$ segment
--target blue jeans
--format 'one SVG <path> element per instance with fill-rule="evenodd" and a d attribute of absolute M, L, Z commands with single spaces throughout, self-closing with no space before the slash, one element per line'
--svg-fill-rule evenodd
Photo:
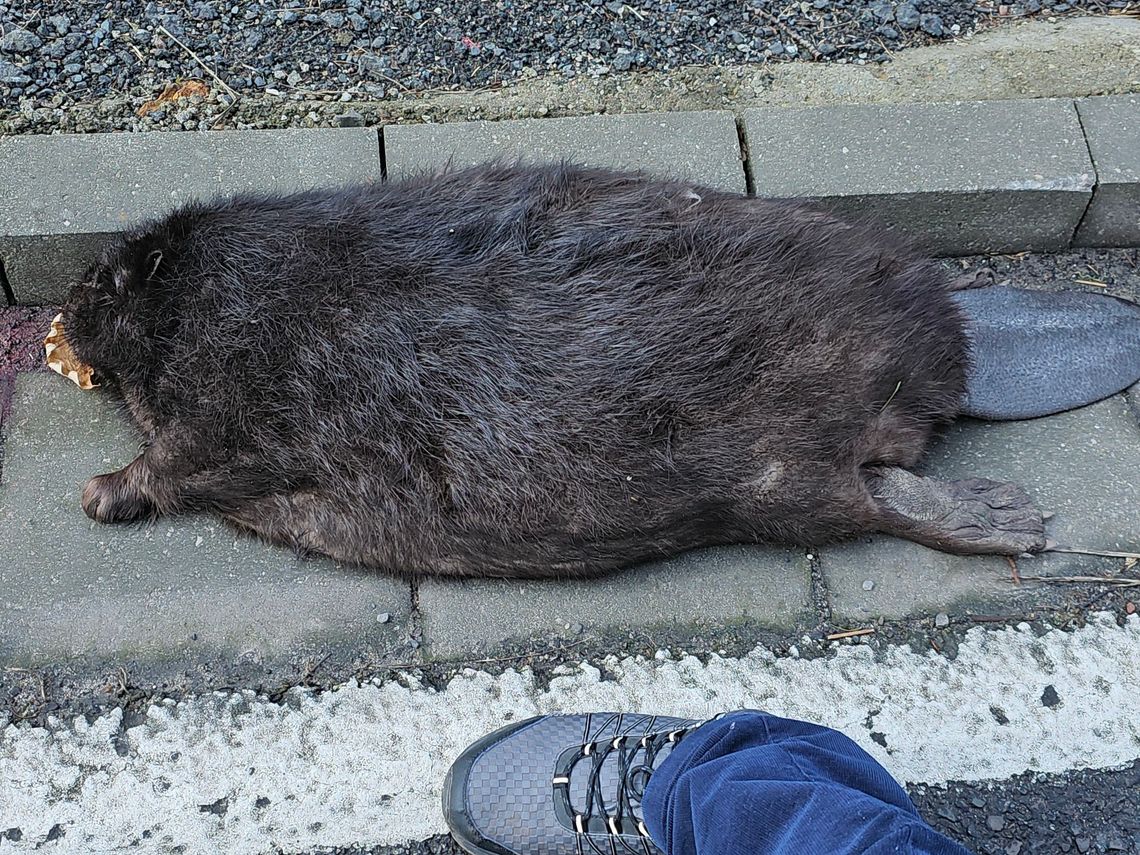
<path fill-rule="evenodd" d="M 923 821 L 902 787 L 869 755 L 847 737 L 829 728 L 755 712 L 738 712 L 706 724 L 683 739 L 649 780 L 642 805 L 646 825 L 654 841 L 669 855 L 927 855 L 970 855 L 968 850 L 935 831 Z"/>

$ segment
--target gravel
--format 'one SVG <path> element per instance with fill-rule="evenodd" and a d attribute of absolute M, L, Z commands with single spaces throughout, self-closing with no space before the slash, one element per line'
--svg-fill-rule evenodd
<path fill-rule="evenodd" d="M 284 99 L 367 100 L 408 98 L 429 90 L 460 90 L 489 87 L 536 75 L 601 76 L 690 65 L 715 66 L 798 61 L 852 63 L 885 62 L 897 50 L 953 37 L 997 18 L 1099 11 L 1124 7 L 1128 0 L 1025 0 L 1008 6 L 993 0 L 805 0 L 781 4 L 770 0 L 713 0 L 684 4 L 668 0 L 562 0 L 556 3 L 539 0 L 318 0 L 237 0 L 163 4 L 133 0 L 111 3 L 86 0 L 0 3 L 0 118 L 47 107 L 60 109 L 114 95 L 152 97 L 177 78 L 196 77 L 211 83 L 224 109 L 236 95 L 268 95 Z M 160 126 L 166 116 L 147 116 Z"/>
<path fill-rule="evenodd" d="M 16 29 L 8 32 L 0 38 L 0 52 L 11 54 L 31 54 L 40 48 L 43 43 L 41 38 L 26 30 Z"/>
<path fill-rule="evenodd" d="M 934 37 L 943 37 L 944 31 L 942 20 L 937 14 L 924 14 L 919 16 L 919 25 L 922 31 Z"/>
<path fill-rule="evenodd" d="M 1058 855 L 1062 853 L 1118 853 L 1122 855 L 1140 854 L 1140 761 L 1118 770 L 1076 770 L 1057 776 L 1026 774 L 995 783 L 952 783 L 944 787 L 911 786 L 910 793 L 923 816 L 940 831 L 970 848 L 977 855 Z"/>
<path fill-rule="evenodd" d="M 913 31 L 918 27 L 922 17 L 917 8 L 910 2 L 901 4 L 896 10 L 895 15 L 895 20 L 902 29 L 906 31 Z"/>

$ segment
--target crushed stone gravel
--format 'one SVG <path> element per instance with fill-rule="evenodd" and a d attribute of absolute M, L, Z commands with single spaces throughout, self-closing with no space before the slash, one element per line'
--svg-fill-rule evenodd
<path fill-rule="evenodd" d="M 779 62 L 881 63 L 907 47 L 952 39 L 999 20 L 1126 10 L 1129 0 L 809 0 L 777 4 L 771 0 L 704 0 L 690 4 L 665 0 L 562 0 L 558 3 L 535 0 L 234 0 L 199 0 L 187 3 L 22 0 L 0 4 L 0 118 L 30 114 L 43 107 L 61 111 L 115 94 L 136 96 L 140 105 L 180 78 L 200 78 L 212 86 L 220 114 L 232 106 L 235 97 L 268 95 L 286 101 L 406 99 L 428 91 L 488 88 L 539 75 L 599 77 L 688 66 L 727 66 Z M 201 103 L 192 99 L 161 105 L 133 123 L 133 127 L 203 129 L 216 120 L 200 114 Z M 33 122 L 29 129 L 44 132 L 43 122 Z"/>
<path fill-rule="evenodd" d="M 1140 853 L 1140 762 L 1115 770 L 1073 770 L 1060 775 L 1023 774 L 1001 781 L 984 784 L 953 782 L 945 786 L 914 785 L 908 788 L 921 814 L 936 828 L 980 855 L 1052 855 L 1059 853 Z"/>

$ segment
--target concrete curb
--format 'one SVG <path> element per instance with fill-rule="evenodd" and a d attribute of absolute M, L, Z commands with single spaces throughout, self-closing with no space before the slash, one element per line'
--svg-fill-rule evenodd
<path fill-rule="evenodd" d="M 1075 246 L 1140 246 L 1140 96 L 1111 96 L 1095 98 L 746 109 L 736 117 L 729 111 L 634 114 L 384 127 L 381 141 L 375 128 L 11 137 L 0 139 L 0 182 L 9 192 L 0 214 L 0 258 L 13 301 L 24 304 L 53 303 L 64 298 L 68 282 L 80 276 L 108 235 L 187 200 L 247 190 L 277 191 L 369 181 L 500 156 L 540 160 L 563 159 L 678 176 L 723 190 L 812 199 L 848 214 L 868 215 L 919 238 L 927 250 L 939 255 L 1060 250 Z"/>
<path fill-rule="evenodd" d="M 774 110 L 746 110 L 742 119 L 753 186 L 757 195 L 776 197 L 809 197 L 849 216 L 870 217 L 919 241 L 926 249 L 946 256 L 993 252 L 1054 251 L 1068 247 L 1091 199 L 1096 177 L 1076 109 L 1070 100 L 1036 100 L 897 105 L 870 105 Z"/>
<path fill-rule="evenodd" d="M 158 661 L 171 657 L 215 666 L 244 659 L 271 668 L 287 669 L 296 657 L 331 646 L 364 650 L 379 658 L 396 652 L 410 629 L 411 597 L 407 582 L 375 574 L 349 572 L 327 560 L 301 560 L 287 550 L 272 549 L 235 533 L 215 518 L 190 515 L 146 525 L 93 529 L 76 504 L 84 476 L 130 460 L 137 453 L 138 439 L 110 400 L 79 391 L 53 374 L 18 374 L 10 424 L 5 424 L 6 441 L 0 498 L 0 665 L 27 667 L 110 656 Z"/>
<path fill-rule="evenodd" d="M 520 158 L 534 161 L 567 159 L 583 165 L 642 170 L 661 176 L 685 179 L 727 192 L 745 193 L 747 188 L 735 116 L 730 111 L 697 111 L 693 112 L 648 113 L 441 124 L 392 125 L 384 127 L 384 147 L 388 179 L 396 179 L 427 170 L 470 165 L 495 157 Z"/>
<path fill-rule="evenodd" d="M 1135 245 L 1140 235 L 1140 95 L 1083 99 L 1077 102 L 1078 111 L 1098 178 L 1091 205 L 1082 222 L 1075 239 L 1079 246 L 1104 246 Z"/>
<path fill-rule="evenodd" d="M 5 205 L 0 206 L 0 258 L 17 303 L 28 304 L 58 302 L 66 295 L 67 282 L 82 275 L 108 236 L 184 202 L 246 191 L 288 191 L 354 181 L 376 181 L 382 178 L 381 154 L 375 129 L 349 128 L 320 130 L 224 131 L 209 133 L 109 134 L 8 137 L 0 140 L 0 184 L 6 191 Z"/>

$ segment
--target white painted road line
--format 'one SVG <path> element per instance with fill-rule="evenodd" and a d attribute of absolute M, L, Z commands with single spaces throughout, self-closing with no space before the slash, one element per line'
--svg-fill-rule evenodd
<path fill-rule="evenodd" d="M 471 741 L 506 722 L 544 712 L 602 710 L 646 711 L 700 717 L 722 710 L 751 707 L 828 724 L 847 732 L 905 782 L 996 779 L 1022 772 L 1114 767 L 1140 757 L 1140 618 L 1132 616 L 1122 628 L 1102 614 L 1080 630 L 1035 636 L 1028 628 L 969 632 L 954 662 L 899 646 L 877 655 L 869 647 L 842 647 L 834 655 L 812 660 L 777 658 L 761 647 L 741 659 L 609 661 L 606 681 L 589 665 L 578 666 L 540 690 L 527 673 L 468 671 L 437 692 L 415 682 L 351 685 L 318 696 L 295 691 L 283 705 L 257 699 L 252 693 L 204 696 L 152 707 L 145 721 L 114 742 L 122 717 L 118 710 L 94 722 L 51 722 L 49 727 L 10 726 L 0 733 L 0 829 L 21 828 L 21 841 L 0 841 L 0 850 L 99 853 L 130 847 L 132 852 L 164 853 L 181 844 L 186 853 L 300 851 L 316 847 L 395 844 L 444 832 L 439 806 L 442 781 L 450 761 Z M 1052 686 L 1061 702 L 1049 707 L 1041 702 L 1046 686 Z M 869 739 L 869 730 L 884 734 L 888 750 Z M 55 824 L 65 836 L 44 843 Z"/>

